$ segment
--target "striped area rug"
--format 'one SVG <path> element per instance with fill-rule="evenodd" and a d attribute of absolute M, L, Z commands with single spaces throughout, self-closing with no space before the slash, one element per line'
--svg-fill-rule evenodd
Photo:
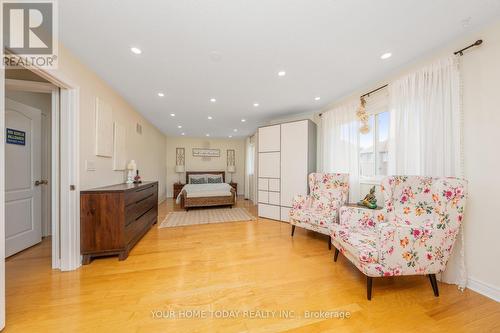
<path fill-rule="evenodd" d="M 159 228 L 163 228 L 194 225 L 229 222 L 248 221 L 257 219 L 249 213 L 245 208 L 216 208 L 214 209 L 195 209 L 187 211 L 169 213 L 159 226 Z"/>

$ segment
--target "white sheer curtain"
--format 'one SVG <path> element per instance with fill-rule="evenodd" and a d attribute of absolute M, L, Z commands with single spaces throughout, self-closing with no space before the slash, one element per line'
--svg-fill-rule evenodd
<path fill-rule="evenodd" d="M 391 121 L 391 135 L 389 145 L 389 174 L 463 177 L 461 88 L 459 65 L 457 57 L 449 57 L 440 60 L 430 65 L 397 80 L 389 85 L 389 90 Z M 446 270 L 441 277 L 442 281 L 456 284 L 463 289 L 466 284 L 466 276 L 464 252 L 463 230 L 460 231 L 452 256 Z"/>
<path fill-rule="evenodd" d="M 255 183 L 254 179 L 255 153 L 255 137 L 253 136 L 246 139 L 246 154 L 245 177 L 245 199 L 248 199 L 254 201 L 255 197 L 254 183 Z"/>
<path fill-rule="evenodd" d="M 342 105 L 322 114 L 321 118 L 319 136 L 320 156 L 319 163 L 321 172 L 327 172 L 350 173 L 350 201 L 356 201 L 359 197 L 359 164 L 358 160 L 359 148 L 359 123 L 356 117 L 356 111 L 359 105 L 356 101 Z"/>

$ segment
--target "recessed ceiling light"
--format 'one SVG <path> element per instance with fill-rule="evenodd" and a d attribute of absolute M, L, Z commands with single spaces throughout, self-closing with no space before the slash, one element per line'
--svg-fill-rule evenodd
<path fill-rule="evenodd" d="M 383 60 L 388 59 L 392 56 L 392 53 L 388 52 L 383 54 L 382 54 L 380 58 Z"/>
<path fill-rule="evenodd" d="M 238 132 L 238 129 L 233 129 L 233 132 Z"/>
<path fill-rule="evenodd" d="M 227 136 L 230 138 L 232 138 L 232 135 Z"/>
<path fill-rule="evenodd" d="M 164 97 L 165 96 L 164 93 L 160 92 L 158 94 L 159 97 Z"/>
<path fill-rule="evenodd" d="M 282 76 L 281 77 L 286 75 L 286 72 L 284 71 L 279 71 L 278 74 L 278 76 Z"/>
<path fill-rule="evenodd" d="M 259 107 L 259 103 L 254 103 L 253 106 L 255 107 Z"/>
<path fill-rule="evenodd" d="M 207 120 L 212 120 L 214 118 L 211 116 L 206 117 L 209 119 Z"/>
<path fill-rule="evenodd" d="M 246 119 L 242 118 L 241 121 L 242 122 L 246 122 Z"/>
<path fill-rule="evenodd" d="M 183 132 L 180 134 L 183 136 L 186 134 Z"/>
<path fill-rule="evenodd" d="M 180 125 L 176 126 L 180 129 L 182 128 L 182 125 Z"/>
<path fill-rule="evenodd" d="M 136 47 L 131 47 L 131 52 L 138 55 L 142 53 L 142 50 Z"/>
<path fill-rule="evenodd" d="M 215 98 L 211 98 L 210 101 L 210 102 L 215 103 L 216 101 L 216 99 Z"/>
<path fill-rule="evenodd" d="M 171 113 L 170 115 L 171 117 L 175 117 L 175 113 Z"/>
<path fill-rule="evenodd" d="M 207 133 L 206 136 L 207 137 L 209 137 L 211 135 Z"/>

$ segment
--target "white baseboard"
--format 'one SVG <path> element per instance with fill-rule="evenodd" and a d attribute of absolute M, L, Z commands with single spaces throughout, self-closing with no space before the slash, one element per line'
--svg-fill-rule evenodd
<path fill-rule="evenodd" d="M 496 301 L 496 302 L 500 302 L 500 288 L 494 286 L 484 282 L 478 280 L 473 278 L 468 278 L 467 284 L 467 288 L 479 293 Z"/>

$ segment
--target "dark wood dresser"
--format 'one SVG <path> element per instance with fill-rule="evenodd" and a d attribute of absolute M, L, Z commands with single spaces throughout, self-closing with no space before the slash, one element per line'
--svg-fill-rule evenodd
<path fill-rule="evenodd" d="M 118 255 L 119 260 L 125 260 L 128 256 L 130 250 L 157 221 L 158 211 L 158 182 L 144 182 L 140 184 L 120 184 L 82 191 L 80 193 L 81 253 L 83 257 L 83 264 L 89 264 L 94 257 L 113 255 Z"/>

